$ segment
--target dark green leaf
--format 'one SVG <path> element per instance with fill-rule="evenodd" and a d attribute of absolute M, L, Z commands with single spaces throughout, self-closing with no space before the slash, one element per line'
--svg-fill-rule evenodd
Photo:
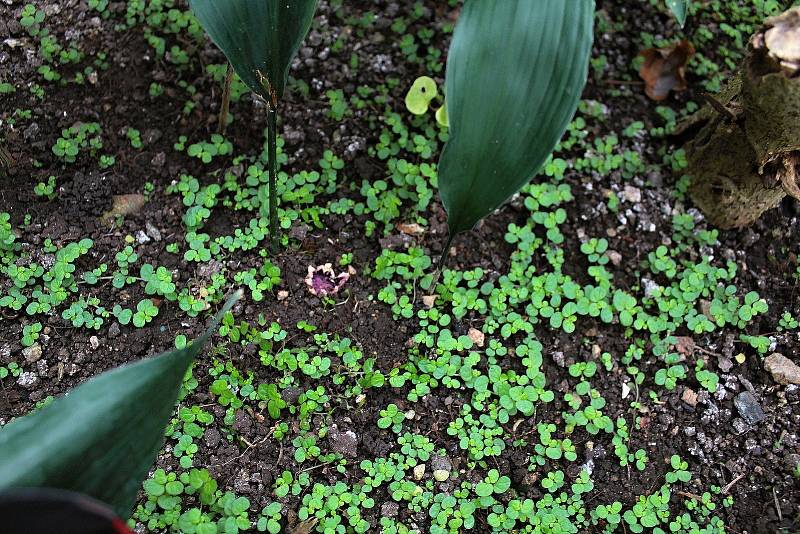
<path fill-rule="evenodd" d="M 206 334 L 186 348 L 120 367 L 91 379 L 37 412 L 13 421 L 0 429 L 0 450 L 2 454 L 0 465 L 0 489 L 28 487 L 55 488 L 83 493 L 110 505 L 119 516 L 125 518 L 130 516 L 139 490 L 164 440 L 164 429 L 173 413 L 182 380 L 188 367 L 215 328 L 223 312 L 229 310 L 238 297 L 229 300 Z"/>
<path fill-rule="evenodd" d="M 223 51 L 239 76 L 254 91 L 269 101 L 273 96 L 279 100 L 283 95 L 290 65 L 292 60 L 309 29 L 318 0 L 190 0 L 190 5 L 198 19 L 216 45 Z M 272 86 L 272 94 L 262 81 Z"/>
<path fill-rule="evenodd" d="M 441 156 L 439 167 L 439 185 L 443 202 L 447 210 L 451 235 L 469 229 L 513 195 L 537 173 L 563 134 L 577 107 L 586 79 L 592 42 L 594 4 L 593 0 L 505 0 L 501 1 L 467 1 L 460 16 L 448 56 L 445 90 L 451 137 Z"/>
<path fill-rule="evenodd" d="M 688 0 L 666 0 L 667 7 L 671 10 L 679 24 L 682 28 L 684 26 L 687 16 Z"/>

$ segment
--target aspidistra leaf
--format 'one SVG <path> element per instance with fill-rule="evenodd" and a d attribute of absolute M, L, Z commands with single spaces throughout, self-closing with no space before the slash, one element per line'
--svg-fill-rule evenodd
<path fill-rule="evenodd" d="M 666 5 L 672 12 L 680 26 L 683 27 L 686 21 L 687 16 L 688 0 L 666 0 Z"/>
<path fill-rule="evenodd" d="M 206 334 L 185 348 L 127 365 L 104 373 L 91 379 L 37 412 L 17 419 L 0 429 L 0 491 L 13 488 L 54 488 L 82 493 L 106 503 L 122 518 L 130 517 L 138 491 L 164 441 L 165 428 L 174 410 L 182 381 L 187 369 L 214 329 L 224 311 L 229 310 L 238 297 L 232 297 Z"/>
<path fill-rule="evenodd" d="M 445 90 L 450 131 L 450 137 L 439 162 L 439 188 L 447 213 L 451 235 L 470 229 L 482 218 L 504 203 L 538 172 L 562 136 L 575 112 L 586 80 L 593 37 L 594 2 L 590 0 L 514 0 L 492 1 L 468 0 L 461 12 L 448 55 Z"/>
<path fill-rule="evenodd" d="M 263 82 L 268 81 L 277 99 L 283 97 L 290 64 L 309 29 L 318 0 L 189 0 L 190 7 L 215 44 L 222 50 L 239 76 L 252 90 L 266 99 L 273 97 Z"/>

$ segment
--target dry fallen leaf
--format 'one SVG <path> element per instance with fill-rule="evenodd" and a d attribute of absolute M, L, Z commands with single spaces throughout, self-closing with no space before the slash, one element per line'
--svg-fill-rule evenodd
<path fill-rule="evenodd" d="M 642 51 L 639 55 L 644 58 L 644 62 L 639 72 L 640 76 L 645 82 L 647 96 L 653 100 L 660 101 L 666 99 L 671 91 L 681 91 L 686 89 L 687 85 L 685 77 L 686 65 L 695 52 L 693 45 L 684 39 L 671 46 L 664 48 L 650 48 Z"/>
<path fill-rule="evenodd" d="M 681 397 L 684 403 L 692 407 L 696 407 L 698 400 L 698 394 L 690 388 L 686 388 L 683 392 Z"/>
<path fill-rule="evenodd" d="M 695 347 L 695 343 L 691 337 L 675 337 L 675 347 L 678 352 L 684 356 L 690 356 L 694 353 Z"/>
<path fill-rule="evenodd" d="M 418 224 L 414 223 L 404 224 L 406 223 L 402 223 L 397 225 L 397 229 L 401 232 L 407 235 L 416 236 L 422 235 L 425 231 L 423 227 Z"/>
<path fill-rule="evenodd" d="M 318 521 L 317 518 L 311 518 L 306 520 L 299 523 L 290 530 L 291 534 L 309 534 L 312 532 Z"/>
<path fill-rule="evenodd" d="M 474 328 L 470 328 L 468 332 L 468 336 L 473 342 L 476 346 L 480 347 L 484 347 L 485 338 L 484 334 L 479 330 Z"/>
<path fill-rule="evenodd" d="M 780 63 L 786 75 L 794 76 L 800 68 L 800 8 L 795 8 L 775 17 L 770 18 L 765 22 L 772 27 L 764 33 L 764 42 L 771 58 Z"/>
<path fill-rule="evenodd" d="M 129 194 L 127 195 L 115 195 L 113 198 L 113 204 L 111 210 L 106 213 L 102 216 L 102 220 L 106 223 L 111 223 L 118 217 L 131 215 L 136 213 L 142 209 L 146 201 L 145 197 L 140 194 Z"/>

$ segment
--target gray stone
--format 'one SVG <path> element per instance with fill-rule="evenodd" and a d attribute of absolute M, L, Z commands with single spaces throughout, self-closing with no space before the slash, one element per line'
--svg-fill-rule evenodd
<path fill-rule="evenodd" d="M 39 382 L 39 378 L 37 377 L 35 373 L 29 372 L 24 372 L 20 374 L 17 380 L 17 384 L 21 387 L 29 390 L 35 388 Z"/>
<path fill-rule="evenodd" d="M 734 403 L 741 416 L 747 424 L 752 425 L 758 424 L 760 422 L 765 418 L 765 414 L 753 394 L 748 391 L 744 391 L 736 396 L 734 399 Z"/>
<path fill-rule="evenodd" d="M 214 428 L 209 428 L 205 433 L 203 437 L 205 445 L 212 449 L 216 447 L 219 443 L 221 439 L 221 436 L 218 430 Z"/>
<path fill-rule="evenodd" d="M 166 161 L 166 154 L 163 152 L 158 152 L 151 160 L 151 164 L 154 168 L 159 169 L 165 165 Z"/>
<path fill-rule="evenodd" d="M 38 343 L 24 349 L 23 349 L 22 353 L 27 363 L 34 363 L 41 359 L 42 355 L 42 348 Z"/>
<path fill-rule="evenodd" d="M 286 403 L 290 405 L 295 403 L 303 392 L 302 388 L 291 386 L 283 391 L 281 395 L 283 399 Z"/>
<path fill-rule="evenodd" d="M 795 384 L 800 384 L 800 367 L 791 360 L 780 353 L 773 353 L 765 358 L 764 363 L 764 367 L 772 376 L 777 383 L 782 385 Z"/>
<path fill-rule="evenodd" d="M 397 517 L 399 510 L 399 505 L 394 502 L 386 502 L 382 504 L 380 512 L 382 517 L 388 517 L 386 518 Z"/>
<path fill-rule="evenodd" d="M 151 238 L 142 230 L 138 230 L 136 233 L 135 237 L 138 244 L 145 244 L 150 242 Z"/>
<path fill-rule="evenodd" d="M 108 334 L 110 338 L 114 338 L 118 337 L 121 333 L 121 329 L 119 324 L 115 321 L 109 328 Z"/>
<path fill-rule="evenodd" d="M 637 203 L 641 202 L 641 190 L 635 187 L 628 185 L 626 185 L 623 190 L 623 198 L 627 201 L 633 203 Z"/>
<path fill-rule="evenodd" d="M 737 417 L 732 423 L 733 428 L 736 434 L 739 435 L 743 434 L 748 431 L 750 427 L 742 419 Z"/>
<path fill-rule="evenodd" d="M 162 237 L 161 233 L 149 220 L 145 224 L 145 228 L 147 233 L 153 240 L 157 242 L 161 241 Z"/>
<path fill-rule="evenodd" d="M 159 140 L 162 136 L 162 132 L 157 129 L 149 129 L 144 132 L 142 136 L 142 140 L 145 145 L 150 145 L 154 143 Z"/>
<path fill-rule="evenodd" d="M 247 412 L 240 410 L 235 413 L 235 418 L 233 426 L 234 430 L 241 435 L 248 436 L 251 432 L 253 423 L 252 419 Z"/>
<path fill-rule="evenodd" d="M 446 456 L 435 455 L 431 457 L 431 466 L 433 470 L 441 470 L 452 471 L 453 465 L 450 459 Z"/>
<path fill-rule="evenodd" d="M 341 454 L 345 457 L 354 458 L 357 456 L 358 441 L 358 437 L 352 430 L 340 431 L 334 425 L 330 430 L 331 448 L 334 452 Z"/>

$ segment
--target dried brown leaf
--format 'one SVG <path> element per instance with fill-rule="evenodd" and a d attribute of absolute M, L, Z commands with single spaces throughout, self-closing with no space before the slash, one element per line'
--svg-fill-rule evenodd
<path fill-rule="evenodd" d="M 140 194 L 129 194 L 127 195 L 115 195 L 113 198 L 113 204 L 111 210 L 107 212 L 102 216 L 102 220 L 107 223 L 111 223 L 118 217 L 122 217 L 134 214 L 141 210 L 146 201 L 145 197 Z"/>
<path fill-rule="evenodd" d="M 664 48 L 650 48 L 642 51 L 639 55 L 645 59 L 639 72 L 640 76 L 645 82 L 647 96 L 653 100 L 658 101 L 666 99 L 671 91 L 681 91 L 686 89 L 687 85 L 685 77 L 686 65 L 695 52 L 693 45 L 684 39 L 671 46 Z"/>
<path fill-rule="evenodd" d="M 691 337 L 675 337 L 675 348 L 678 352 L 684 356 L 690 356 L 694 353 L 695 347 L 695 343 Z"/>
<path fill-rule="evenodd" d="M 418 224 L 414 223 L 404 224 L 406 223 L 402 223 L 397 225 L 397 229 L 401 232 L 407 235 L 416 236 L 422 235 L 426 231 L 423 227 Z"/>

